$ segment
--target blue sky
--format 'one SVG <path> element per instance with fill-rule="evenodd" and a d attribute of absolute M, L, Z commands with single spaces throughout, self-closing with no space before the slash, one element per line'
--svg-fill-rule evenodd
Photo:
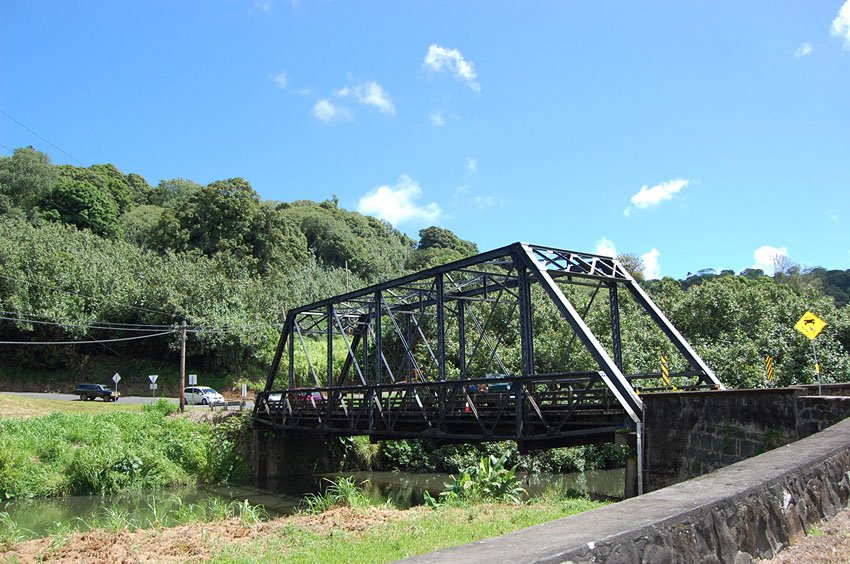
<path fill-rule="evenodd" d="M 650 275 L 680 277 L 703 268 L 743 270 L 780 253 L 805 266 L 850 269 L 850 1 L 532 2 L 237 0 L 202 2 L 39 2 L 6 0 L 0 4 L 0 109 L 28 128 L 0 113 L 0 152 L 29 144 L 48 153 L 55 163 L 113 163 L 123 171 L 140 173 L 152 184 L 177 176 L 201 182 L 244 176 L 265 200 L 326 199 L 336 194 L 344 207 L 383 217 L 411 236 L 430 224 L 444 226 L 487 249 L 519 240 L 578 250 L 612 250 L 645 256 Z"/>

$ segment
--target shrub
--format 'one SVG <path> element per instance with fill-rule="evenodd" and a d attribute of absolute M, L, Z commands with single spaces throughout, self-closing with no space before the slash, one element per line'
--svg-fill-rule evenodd
<path fill-rule="evenodd" d="M 443 504 L 449 504 L 486 501 L 508 501 L 519 504 L 522 495 L 527 494 L 526 490 L 519 485 L 519 480 L 515 474 L 516 467 L 508 469 L 505 466 L 505 456 L 497 457 L 492 455 L 488 457 L 482 457 L 477 464 L 467 468 L 457 477 L 453 478 L 453 482 L 446 485 L 447 489 L 441 492 L 439 502 L 426 493 L 426 502 L 433 507 Z"/>

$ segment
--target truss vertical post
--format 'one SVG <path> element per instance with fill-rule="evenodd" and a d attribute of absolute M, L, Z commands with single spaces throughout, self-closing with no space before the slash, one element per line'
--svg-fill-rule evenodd
<path fill-rule="evenodd" d="M 333 304 L 328 304 L 326 309 L 327 329 L 326 336 L 327 342 L 326 346 L 327 352 L 327 375 L 328 387 L 334 387 L 333 366 L 333 329 L 334 309 Z"/>
<path fill-rule="evenodd" d="M 618 291 L 616 282 L 609 284 L 609 306 L 613 348 L 614 358 L 614 362 L 621 371 L 623 370 L 622 345 L 620 321 L 619 304 Z"/>
<path fill-rule="evenodd" d="M 295 332 L 294 330 L 296 321 L 293 319 L 293 327 L 289 330 L 288 355 L 288 374 L 289 388 L 291 389 L 295 387 L 295 374 L 294 367 L 295 363 L 294 359 L 295 339 Z"/>
<path fill-rule="evenodd" d="M 382 322 L 381 293 L 379 289 L 375 294 L 374 314 L 375 322 L 374 328 L 375 334 L 375 383 L 382 384 L 383 369 L 382 332 Z"/>
<path fill-rule="evenodd" d="M 533 319 L 532 316 L 530 287 L 528 281 L 526 265 L 519 263 L 517 267 L 519 283 L 519 297 L 521 352 L 522 370 L 524 376 L 534 375 Z"/>
<path fill-rule="evenodd" d="M 445 315 L 444 292 L 444 281 L 442 273 L 438 273 L 435 278 L 436 301 L 437 311 L 437 355 L 439 379 L 444 381 L 446 378 L 445 332 Z"/>
<path fill-rule="evenodd" d="M 362 371 L 365 377 L 369 369 L 369 349 L 368 345 L 369 339 L 369 329 L 372 322 L 372 317 L 371 306 L 366 307 L 367 313 L 362 317 L 363 321 L 362 326 L 362 331 L 358 333 L 361 337 L 363 347 L 362 352 L 363 356 L 362 361 Z"/>
<path fill-rule="evenodd" d="M 413 381 L 413 365 L 410 360 L 410 356 L 412 352 L 411 334 L 410 313 L 404 312 L 404 318 L 403 325 L 404 329 L 405 353 L 402 360 L 402 380 L 405 380 L 409 382 Z"/>
<path fill-rule="evenodd" d="M 466 335 L 465 314 L 466 304 L 464 300 L 458 298 L 457 303 L 457 317 L 458 327 L 459 349 L 459 358 L 460 378 L 465 380 L 468 376 L 467 371 L 466 344 Z"/>

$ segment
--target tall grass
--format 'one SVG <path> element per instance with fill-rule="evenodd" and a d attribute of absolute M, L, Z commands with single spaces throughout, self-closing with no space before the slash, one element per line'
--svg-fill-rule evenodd
<path fill-rule="evenodd" d="M 328 484 L 323 493 L 319 494 L 307 494 L 303 499 L 303 503 L 305 512 L 314 514 L 321 513 L 335 506 L 364 507 L 369 505 L 369 501 L 362 489 L 362 483 L 358 484 L 353 477 L 339 477 L 334 480 L 324 479 Z"/>
<path fill-rule="evenodd" d="M 227 478 L 214 463 L 218 446 L 212 439 L 214 433 L 211 425 L 165 415 L 171 408 L 163 403 L 155 405 L 142 413 L 63 414 L 59 413 L 27 419 L 0 420 L 0 499 L 104 493 L 191 484 L 201 481 L 220 481 Z"/>

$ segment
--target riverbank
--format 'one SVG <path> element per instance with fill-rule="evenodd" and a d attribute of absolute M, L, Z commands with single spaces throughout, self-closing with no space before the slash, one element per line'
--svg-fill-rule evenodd
<path fill-rule="evenodd" d="M 480 503 L 434 510 L 420 507 L 400 511 L 386 506 L 360 508 L 336 507 L 317 515 L 302 514 L 283 517 L 256 524 L 246 524 L 244 519 L 232 518 L 213 522 L 144 530 L 95 530 L 84 533 L 60 533 L 47 538 L 17 543 L 0 544 L 0 560 L 25 563 L 46 561 L 65 563 L 86 561 L 109 562 L 143 561 L 174 562 L 202 561 L 235 563 L 264 562 L 301 562 L 334 563 L 350 561 L 365 563 L 388 562 L 446 547 L 467 543 L 596 508 L 604 504 L 581 498 L 565 498 L 552 493 L 525 504 Z"/>

